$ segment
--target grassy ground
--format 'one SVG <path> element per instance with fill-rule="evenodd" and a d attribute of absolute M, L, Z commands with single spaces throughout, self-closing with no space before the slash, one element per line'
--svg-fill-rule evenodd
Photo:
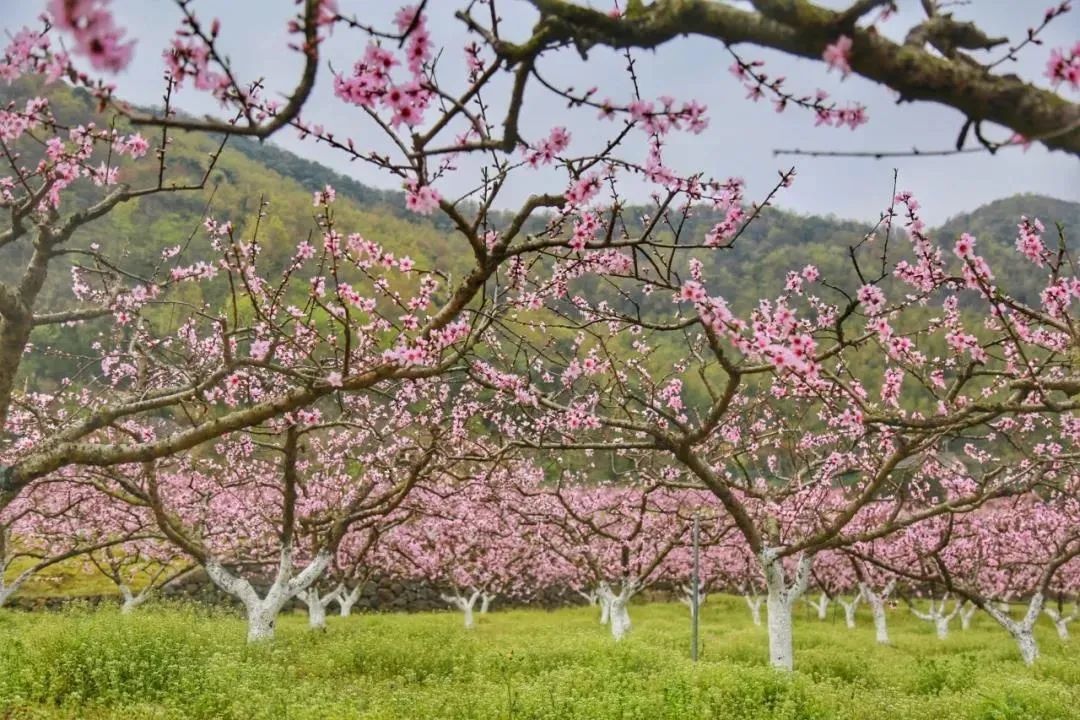
<path fill-rule="evenodd" d="M 190 608 L 149 608 L 124 618 L 113 610 L 71 610 L 56 614 L 0 611 L 0 718 L 73 718 L 96 720 L 105 718 L 338 719 L 496 718 L 574 720 L 689 718 L 758 719 L 1005 719 L 1080 718 L 1080 647 L 1060 644 L 1049 625 L 1039 629 L 1043 656 L 1033 670 L 1020 665 L 1010 638 L 984 618 L 943 642 L 934 637 L 931 626 L 898 609 L 892 615 L 893 647 L 875 646 L 868 617 L 860 617 L 860 628 L 849 632 L 840 618 L 824 622 L 800 613 L 796 625 L 796 672 L 788 678 L 766 667 L 766 633 L 750 623 L 748 612 L 738 598 L 713 598 L 703 611 L 703 654 L 696 666 L 687 659 L 688 614 L 681 604 L 633 606 L 634 631 L 621 645 L 613 643 L 591 609 L 496 612 L 481 619 L 475 631 L 464 631 L 456 614 L 332 616 L 327 633 L 311 634 L 299 614 L 281 619 L 278 640 L 268 646 L 246 647 L 243 622 L 236 617 Z"/>

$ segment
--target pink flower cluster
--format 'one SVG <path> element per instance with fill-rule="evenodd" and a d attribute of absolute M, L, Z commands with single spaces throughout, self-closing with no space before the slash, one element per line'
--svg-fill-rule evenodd
<path fill-rule="evenodd" d="M 88 57 L 94 69 L 118 72 L 129 64 L 133 55 L 135 41 L 124 42 L 125 31 L 115 25 L 112 14 L 107 8 L 110 0 L 50 0 L 47 9 L 57 27 L 71 33 L 75 41 L 75 49 L 77 53 Z"/>
<path fill-rule="evenodd" d="M 822 55 L 823 59 L 829 67 L 829 70 L 836 69 L 845 77 L 851 73 L 852 69 L 850 63 L 851 50 L 853 41 L 851 37 L 842 34 L 837 40 L 827 45 Z"/>
<path fill-rule="evenodd" d="M 1032 262 L 1041 267 L 1048 257 L 1048 252 L 1042 241 L 1041 236 L 1045 229 L 1043 224 L 1036 218 L 1032 220 L 1023 215 L 1018 226 L 1018 235 L 1016 241 L 1016 248 Z"/>
<path fill-rule="evenodd" d="M 423 115 L 431 100 L 431 92 L 425 88 L 424 67 L 430 59 L 432 44 L 425 17 L 414 5 L 398 10 L 394 20 L 400 32 L 409 34 L 405 50 L 405 61 L 411 76 L 405 81 L 395 83 L 391 70 L 401 63 L 394 53 L 373 42 L 369 44 L 362 59 L 354 63 L 352 75 L 337 74 L 334 79 L 334 91 L 336 96 L 345 101 L 369 109 L 374 109 L 379 105 L 391 111 L 390 125 L 395 128 L 403 124 L 413 128 L 423 122 Z"/>
<path fill-rule="evenodd" d="M 552 129 L 548 137 L 526 153 L 526 161 L 529 166 L 535 168 L 542 165 L 549 165 L 556 157 L 560 153 L 568 147 L 570 140 L 570 134 L 565 127 L 560 126 Z"/>
<path fill-rule="evenodd" d="M 406 182 L 406 207 L 413 212 L 426 215 L 431 213 L 438 208 L 441 196 L 431 185 L 420 184 L 416 179 L 411 179 Z"/>
<path fill-rule="evenodd" d="M 69 58 L 65 52 L 51 52 L 50 47 L 50 40 L 45 34 L 28 28 L 23 28 L 12 36 L 11 40 L 0 56 L 0 79 L 10 83 L 25 73 L 33 73 L 43 76 L 46 83 L 52 83 L 69 71 Z"/>
<path fill-rule="evenodd" d="M 1062 84 L 1068 85 L 1074 90 L 1080 89 L 1080 41 L 1067 51 L 1063 49 L 1052 49 L 1045 73 L 1055 87 Z"/>

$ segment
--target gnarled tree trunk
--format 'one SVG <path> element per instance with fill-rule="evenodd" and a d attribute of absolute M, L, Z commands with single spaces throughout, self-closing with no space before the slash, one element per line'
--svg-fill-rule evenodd
<path fill-rule="evenodd" d="M 770 663 L 775 668 L 788 671 L 793 670 L 793 641 L 792 612 L 793 606 L 805 590 L 808 582 L 813 556 L 801 555 L 793 580 L 789 583 L 782 561 L 774 548 L 768 548 L 761 552 L 760 559 L 765 575 L 768 593 L 766 600 Z"/>
<path fill-rule="evenodd" d="M 895 587 L 895 580 L 890 580 L 879 594 L 871 589 L 868 583 L 860 582 L 861 595 L 871 607 L 875 630 L 875 638 L 877 643 L 885 645 L 891 644 L 888 632 L 885 604 Z"/>
<path fill-rule="evenodd" d="M 463 621 L 465 629 L 471 629 L 475 626 L 474 611 L 475 605 L 482 595 L 481 590 L 474 590 L 467 596 L 463 595 L 460 591 L 455 591 L 455 595 L 441 595 L 442 599 L 446 602 L 461 610 L 463 614 Z"/>
<path fill-rule="evenodd" d="M 309 629 L 321 631 L 326 630 L 326 621 L 327 609 L 330 604 L 338 600 L 340 592 L 340 586 L 325 596 L 321 596 L 316 586 L 312 586 L 304 590 L 300 591 L 296 595 L 308 608 Z"/>
<path fill-rule="evenodd" d="M 959 614 L 962 630 L 966 630 L 970 629 L 971 622 L 973 617 L 978 610 L 978 608 L 975 604 L 969 603 L 965 603 L 961 608 Z"/>
<path fill-rule="evenodd" d="M 616 642 L 621 641 L 630 630 L 632 625 L 628 610 L 629 601 L 638 590 L 640 586 L 637 581 L 630 579 L 624 579 L 617 594 L 607 583 L 603 583 L 600 587 L 601 602 L 608 612 L 608 622 L 613 637 Z"/>
<path fill-rule="evenodd" d="M 749 594 L 744 595 L 744 599 L 751 613 L 751 617 L 754 625 L 759 627 L 762 625 L 761 610 L 764 598 L 756 594 Z"/>
<path fill-rule="evenodd" d="M 352 609 L 358 601 L 363 589 L 364 583 L 359 583 L 350 590 L 347 589 L 343 582 L 338 588 L 337 600 L 341 617 L 347 617 L 351 615 Z"/>
<path fill-rule="evenodd" d="M 923 613 L 914 606 L 911 607 L 913 614 L 920 619 L 934 623 L 936 634 L 939 640 L 947 639 L 949 631 L 949 626 L 952 620 L 960 612 L 961 604 L 958 600 L 952 611 L 945 612 L 950 596 L 947 592 L 938 603 L 931 595 L 928 612 Z"/>
<path fill-rule="evenodd" d="M 1044 597 L 1042 593 L 1035 593 L 1029 601 L 1027 609 L 1022 619 L 1018 621 L 1013 619 L 1010 614 L 992 603 L 988 603 L 983 609 L 1011 635 L 1016 643 L 1022 659 L 1026 665 L 1033 665 L 1039 656 L 1039 648 L 1033 632 L 1034 626 L 1043 609 Z"/>
<path fill-rule="evenodd" d="M 281 548 L 279 564 L 275 579 L 264 596 L 260 597 L 249 581 L 232 573 L 217 561 L 209 558 L 203 565 L 211 581 L 224 591 L 238 598 L 244 606 L 248 622 L 248 642 L 252 643 L 273 640 L 276 620 L 282 609 L 292 598 L 312 585 L 322 574 L 330 563 L 331 555 L 323 550 L 298 574 L 294 576 L 293 551 L 291 547 Z"/>
<path fill-rule="evenodd" d="M 1066 615 L 1060 612 L 1056 608 L 1048 607 L 1043 611 L 1052 621 L 1058 634 L 1059 638 L 1062 642 L 1068 642 L 1070 638 L 1068 627 L 1069 624 L 1077 618 L 1077 611 Z"/>
<path fill-rule="evenodd" d="M 122 597 L 121 614 L 130 614 L 138 607 L 147 601 L 152 593 L 152 587 L 149 586 L 136 594 L 125 583 L 118 586 Z"/>
<path fill-rule="evenodd" d="M 817 618 L 822 621 L 828 620 L 828 610 L 831 600 L 826 592 L 822 592 L 816 601 L 812 599 L 808 598 L 806 600 L 809 605 L 816 610 Z"/>
<path fill-rule="evenodd" d="M 856 626 L 856 615 L 857 607 L 862 597 L 862 592 L 860 588 L 852 600 L 848 601 L 839 596 L 836 601 L 840 604 L 844 611 L 845 620 L 845 624 L 848 629 L 854 629 Z"/>

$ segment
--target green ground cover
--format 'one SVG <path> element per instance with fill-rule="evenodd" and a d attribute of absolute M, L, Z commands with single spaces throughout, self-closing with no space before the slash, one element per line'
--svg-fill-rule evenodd
<path fill-rule="evenodd" d="M 740 598 L 712 598 L 703 611 L 703 658 L 696 666 L 688 660 L 688 612 L 677 603 L 633 606 L 634 631 L 623 643 L 614 644 L 591 608 L 492 612 L 471 633 L 460 627 L 460 617 L 450 613 L 366 615 L 331 619 L 327 633 L 311 633 L 300 615 L 283 617 L 275 643 L 248 647 L 241 618 L 193 607 L 149 607 L 127 617 L 112 609 L 70 609 L 60 613 L 0 611 L 0 719 L 73 718 L 92 720 L 107 718 L 342 719 L 497 718 L 571 720 L 702 718 L 791 720 L 807 718 L 1025 720 L 1080 717 L 1080 645 L 1059 642 L 1048 622 L 1038 630 L 1043 655 L 1034 668 L 1024 668 L 1009 637 L 986 618 L 979 618 L 968 632 L 956 628 L 945 642 L 935 638 L 932 627 L 899 608 L 891 613 L 893 647 L 875 646 L 869 618 L 860 616 L 860 628 L 847 631 L 840 616 L 824 622 L 800 612 L 796 624 L 796 672 L 788 677 L 767 667 L 765 629 L 753 626 Z"/>

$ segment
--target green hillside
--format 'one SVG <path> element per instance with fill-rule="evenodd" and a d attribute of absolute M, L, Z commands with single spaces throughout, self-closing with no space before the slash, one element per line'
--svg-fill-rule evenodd
<path fill-rule="evenodd" d="M 269 202 L 259 228 L 262 272 L 279 273 L 299 241 L 315 231 L 311 192 L 331 183 L 340 196 L 335 212 L 341 229 L 360 233 L 398 255 L 409 255 L 421 267 L 435 265 L 455 276 L 471 262 L 465 243 L 455 237 L 446 220 L 419 216 L 406 211 L 402 192 L 375 189 L 268 143 L 231 138 L 204 191 L 153 196 L 122 207 L 81 231 L 71 243 L 79 247 L 98 242 L 106 252 L 125 256 L 125 266 L 138 271 L 152 268 L 165 248 L 190 245 L 189 258 L 209 257 L 210 249 L 200 229 L 205 214 L 232 221 L 242 237 L 251 237 L 260 202 Z M 728 298 L 737 311 L 747 312 L 759 298 L 781 291 L 787 271 L 814 263 L 833 284 L 851 288 L 858 284 L 847 250 L 861 239 L 874 223 L 800 215 L 768 207 L 731 249 L 705 251 L 701 256 L 712 289 Z M 1034 195 L 1016 195 L 953 218 L 935 232 L 948 246 L 962 230 L 978 236 L 981 250 L 999 268 L 1016 267 L 1014 242 L 1019 215 L 1037 216 L 1051 229 L 1046 240 L 1056 243 L 1054 223 L 1061 223 L 1069 231 L 1080 226 L 1080 204 Z M 71 125 L 95 121 L 100 127 L 119 119 L 96 114 L 91 96 L 58 84 L 46 88 L 17 84 L 0 87 L 0 102 L 20 101 L 39 92 L 49 97 L 59 121 Z M 196 179 L 219 141 L 207 135 L 173 131 L 168 171 L 173 182 Z M 46 327 L 34 339 L 63 351 L 49 360 L 37 355 L 26 370 L 60 378 L 65 372 L 65 352 L 78 352 L 97 329 L 92 322 L 77 331 Z M 1035 300 L 1041 273 L 1026 272 L 998 279 L 1007 290 L 1027 300 Z M 698 242 L 718 218 L 701 209 L 685 223 L 681 242 Z M 614 288 L 595 277 L 578 279 L 576 291 L 617 304 L 623 302 Z M 53 270 L 46 292 L 49 304 L 70 305 L 69 274 Z M 142 162 L 124 175 L 134 185 L 151 183 L 157 170 L 153 162 Z M 16 246 L 5 248 L 0 278 L 10 278 L 27 250 Z M 187 286 L 190 302 L 219 306 L 225 298 L 205 297 L 195 284 Z M 643 308 L 644 313 L 666 310 L 670 300 L 654 295 Z M 80 203 L 91 200 L 102 191 L 85 183 L 80 185 Z M 893 260 L 907 255 L 906 243 L 893 243 Z M 496 228 L 507 219 L 497 215 L 489 219 Z M 628 218 L 644 211 L 630 208 Z"/>
<path fill-rule="evenodd" d="M 204 190 L 154 195 L 126 204 L 78 231 L 67 246 L 84 249 L 95 243 L 112 258 L 122 258 L 124 268 L 136 273 L 150 273 L 166 248 L 183 246 L 189 262 L 214 257 L 201 226 L 206 215 L 233 222 L 239 237 L 252 238 L 260 204 L 266 201 L 265 216 L 259 222 L 260 266 L 270 278 L 281 272 L 299 242 L 316 232 L 311 190 L 327 184 L 322 174 L 308 174 L 301 183 L 301 174 L 286 164 L 287 174 L 259 160 L 252 143 L 229 140 Z M 420 268 L 437 263 L 442 270 L 455 271 L 454 262 L 447 262 L 449 236 L 425 218 L 400 211 L 396 195 L 364 191 L 354 182 L 335 206 L 336 222 L 347 232 L 357 232 L 400 255 L 409 255 Z M 56 352 L 36 355 L 21 370 L 54 378 L 62 377 L 70 367 L 70 354 L 85 350 L 89 340 L 110 321 L 105 320 L 83 324 L 76 330 L 51 325 L 35 333 L 35 343 L 50 346 Z M 0 103 L 21 102 L 37 93 L 47 95 L 58 122 L 70 126 L 93 122 L 102 127 L 119 120 L 97 114 L 90 94 L 55 85 L 45 88 L 17 84 L 0 87 Z M 203 134 L 171 131 L 166 182 L 181 184 L 197 181 L 221 140 Z M 72 307 L 69 272 L 54 264 L 42 295 L 41 307 Z M 30 249 L 24 242 L 5 247 L 0 265 L 0 279 L 11 280 L 26 262 Z M 123 180 L 136 188 L 154 184 L 157 165 L 145 159 L 136 164 L 125 163 Z M 104 191 L 86 182 L 74 186 L 60 212 L 81 207 L 102 198 Z M 184 285 L 186 302 L 220 307 L 225 297 L 203 297 L 204 286 L 224 293 L 224 285 L 220 283 Z M 32 150 L 24 151 L 24 161 L 32 159 Z M 152 148 L 160 140 L 150 134 Z"/>

